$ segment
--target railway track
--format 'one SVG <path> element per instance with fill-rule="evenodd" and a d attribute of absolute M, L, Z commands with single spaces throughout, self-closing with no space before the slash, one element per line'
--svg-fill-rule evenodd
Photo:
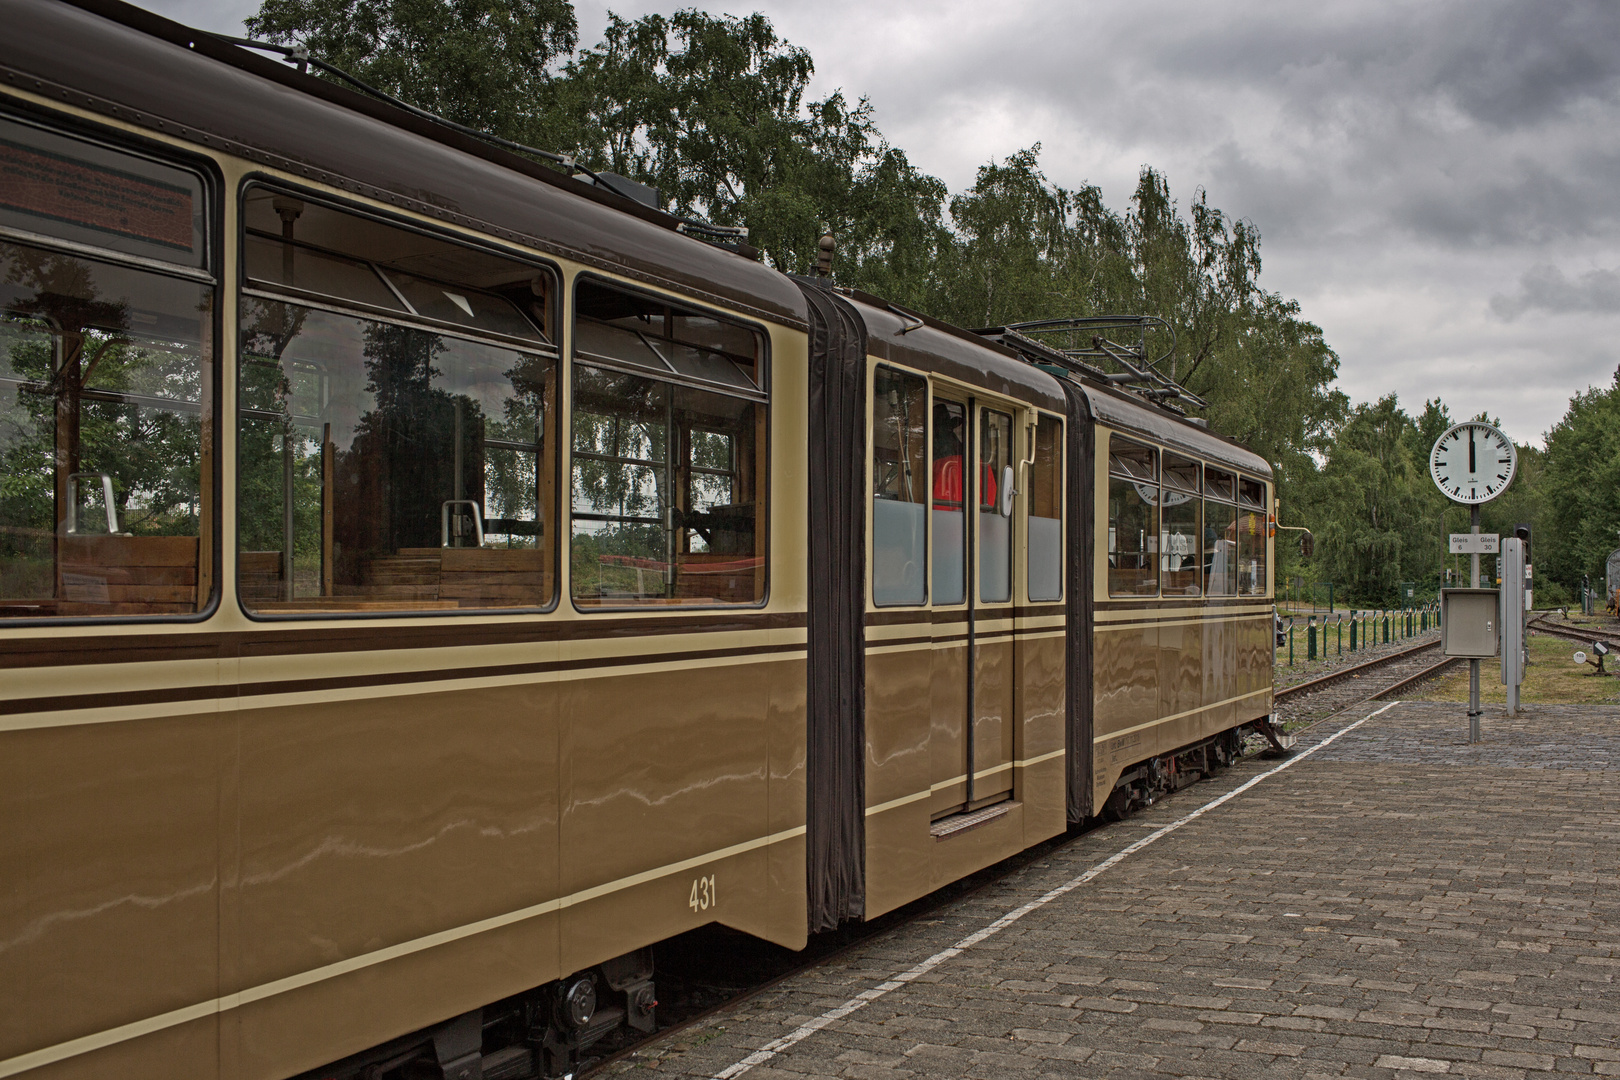
<path fill-rule="evenodd" d="M 1589 645 L 1601 641 L 1612 653 L 1620 652 L 1620 641 L 1600 634 L 1586 631 L 1581 628 L 1567 625 L 1563 626 L 1547 623 L 1544 616 L 1535 616 L 1526 624 L 1532 629 L 1559 637 Z"/>
<path fill-rule="evenodd" d="M 1274 695 L 1278 714 L 1286 726 L 1296 728 L 1361 702 L 1380 699 L 1436 677 L 1457 661 L 1454 657 L 1434 661 L 1431 654 L 1438 650 L 1440 641 L 1436 638 L 1278 690 Z"/>

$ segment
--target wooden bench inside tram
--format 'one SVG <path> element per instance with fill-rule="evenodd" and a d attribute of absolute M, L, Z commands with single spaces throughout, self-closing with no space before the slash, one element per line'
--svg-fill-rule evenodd
<path fill-rule="evenodd" d="M 362 558 L 359 584 L 335 586 L 333 596 L 284 599 L 281 551 L 246 551 L 239 554 L 239 577 L 242 600 L 254 609 L 279 613 L 335 611 L 433 610 L 462 608 L 536 606 L 552 594 L 547 551 L 485 547 L 481 548 L 405 548 L 393 553 Z"/>

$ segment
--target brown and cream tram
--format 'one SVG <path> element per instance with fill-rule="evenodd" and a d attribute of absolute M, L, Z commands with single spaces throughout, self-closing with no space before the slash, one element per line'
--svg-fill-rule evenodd
<path fill-rule="evenodd" d="M 1118 812 L 1230 757 L 1239 731 L 1271 713 L 1269 475 L 1265 461 L 1142 396 L 1052 364 L 1004 334 L 971 334 L 681 234 L 674 219 L 424 120 L 112 1 L 0 0 L 0 974 L 0 1076 L 277 1078 L 298 1075 L 523 1076 L 556 1069 L 612 1027 L 653 1027 L 650 944 L 715 921 L 793 948 L 843 920 L 871 918 L 1105 811 Z"/>

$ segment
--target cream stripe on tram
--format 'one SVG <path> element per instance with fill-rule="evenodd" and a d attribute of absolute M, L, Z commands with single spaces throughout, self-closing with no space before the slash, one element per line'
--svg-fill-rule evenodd
<path fill-rule="evenodd" d="M 484 689 L 635 676 L 655 673 L 805 660 L 806 650 L 792 650 L 663 662 L 632 663 L 570 670 L 565 668 L 540 673 L 448 679 L 427 679 L 307 691 L 275 692 L 243 696 L 233 693 L 234 686 L 220 687 L 215 697 L 125 706 L 110 706 L 0 715 L 0 732 L 120 722 L 336 702 L 373 700 Z"/>

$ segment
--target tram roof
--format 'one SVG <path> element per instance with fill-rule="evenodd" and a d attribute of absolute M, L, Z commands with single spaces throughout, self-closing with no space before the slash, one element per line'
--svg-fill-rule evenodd
<path fill-rule="evenodd" d="M 938 374 L 1058 413 L 1066 413 L 1068 405 L 1063 391 L 1055 377 L 1028 363 L 1009 350 L 962 329 L 896 307 L 881 298 L 857 291 L 846 294 L 867 328 L 869 355 Z"/>
<path fill-rule="evenodd" d="M 0 39 L 0 66 L 13 73 L 4 83 L 180 137 L 303 177 L 516 243 L 789 325 L 806 325 L 806 303 L 793 281 L 758 262 L 674 231 L 675 219 L 473 138 L 117 0 L 0 0 L 6 32 Z"/>
<path fill-rule="evenodd" d="M 1133 434 L 1242 471 L 1269 479 L 1274 475 L 1272 469 L 1265 459 L 1239 444 L 1148 403 L 1138 396 L 1077 379 L 1095 421 L 1128 434 Z"/>

